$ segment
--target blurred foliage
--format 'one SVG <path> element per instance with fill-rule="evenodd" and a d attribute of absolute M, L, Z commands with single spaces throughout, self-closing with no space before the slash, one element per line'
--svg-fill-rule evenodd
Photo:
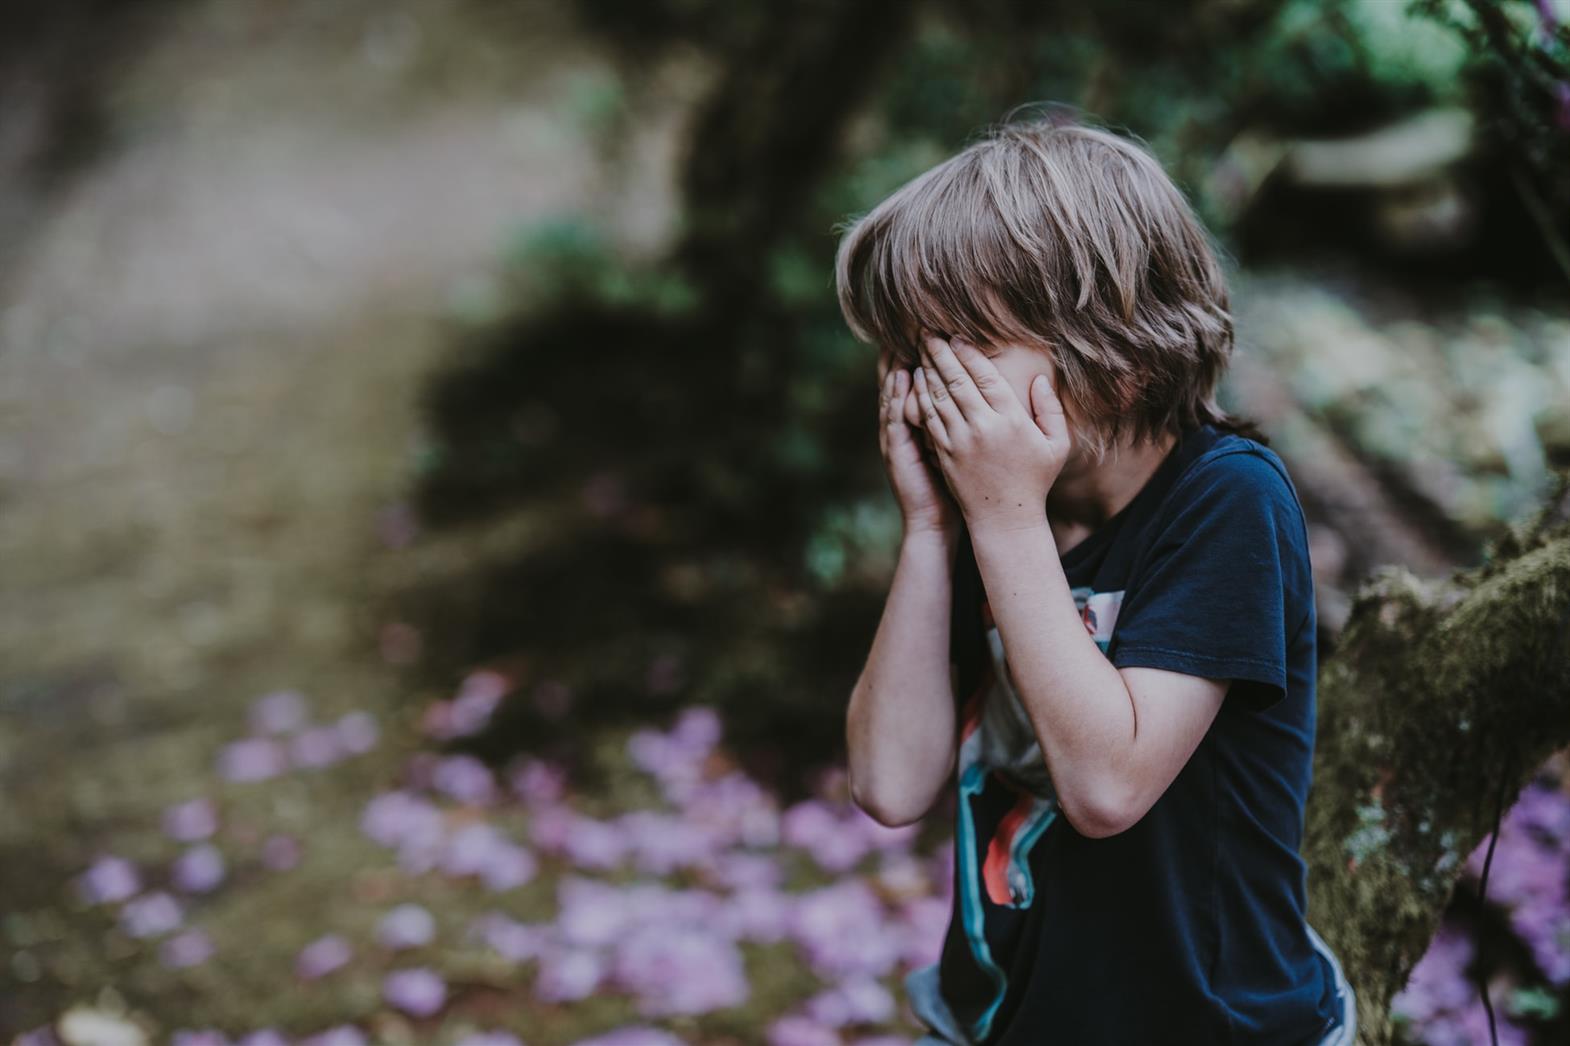
<path fill-rule="evenodd" d="M 1570 27 L 1566 23 L 1570 10 L 1552 0 L 1541 0 L 1534 4 L 1509 0 L 1468 0 L 1446 3 L 1439 0 L 1416 0 L 1414 7 L 1455 31 L 1474 57 L 1467 69 L 1481 108 L 1490 118 L 1486 127 L 1511 168 L 1513 184 L 1549 246 L 1564 277 L 1570 280 L 1570 248 L 1565 243 L 1570 231 L 1570 185 L 1563 173 L 1570 168 Z"/>
<path fill-rule="evenodd" d="M 1224 242 L 1234 231 L 1205 190 L 1222 156 L 1244 134 L 1275 138 L 1351 135 L 1433 107 L 1494 98 L 1471 93 L 1480 40 L 1453 27 L 1470 5 L 1399 4 L 1368 0 L 1185 0 L 1154 20 L 1140 4 L 1114 3 L 1066 9 L 1007 1 L 850 11 L 827 5 L 662 3 L 629 5 L 598 0 L 579 8 L 583 21 L 616 40 L 642 39 L 709 49 L 722 67 L 688 147 L 682 241 L 667 259 L 635 265 L 614 257 L 591 220 L 573 216 L 520 232 L 510 248 L 504 284 L 472 287 L 453 304 L 469 318 L 458 363 L 429 393 L 434 449 L 421 489 L 422 515 L 440 525 L 466 525 L 549 504 L 577 505 L 527 549 L 476 565 L 473 576 L 415 596 L 441 670 L 524 651 L 571 679 L 607 722 L 683 697 L 739 708 L 737 743 L 792 760 L 824 758 L 842 745 L 841 710 L 875 623 L 900 524 L 875 454 L 873 352 L 846 333 L 831 288 L 836 227 L 1028 100 L 1059 100 L 1142 135 L 1205 208 Z M 1368 443 L 1375 467 L 1414 437 L 1389 410 L 1353 410 L 1340 401 L 1319 411 L 1352 446 Z M 649 695 L 642 666 L 671 655 L 685 664 L 686 693 Z M 564 731 L 525 710 L 506 732 L 539 740 Z M 1469 508 L 1447 551 L 1477 547 L 1478 514 Z"/>

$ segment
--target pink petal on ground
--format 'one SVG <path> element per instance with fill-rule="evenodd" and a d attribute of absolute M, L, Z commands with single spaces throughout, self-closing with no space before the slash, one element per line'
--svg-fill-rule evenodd
<path fill-rule="evenodd" d="M 162 823 L 164 834 L 174 840 L 182 842 L 196 842 L 210 838 L 217 831 L 218 823 L 216 806 L 211 799 L 201 797 L 167 807 L 163 812 Z"/>
<path fill-rule="evenodd" d="M 492 851 L 480 871 L 481 879 L 489 889 L 495 892 L 503 892 L 523 886 L 534 878 L 537 873 L 537 863 L 532 853 L 523 847 L 509 843 Z"/>
<path fill-rule="evenodd" d="M 247 1034 L 236 1042 L 236 1046 L 289 1046 L 287 1038 L 274 1029 L 261 1029 Z"/>
<path fill-rule="evenodd" d="M 340 717 L 332 727 L 337 732 L 339 746 L 345 751 L 354 755 L 364 754 L 374 749 L 380 740 L 380 727 L 376 718 L 367 711 L 352 711 Z"/>
<path fill-rule="evenodd" d="M 185 968 L 201 964 L 211 958 L 215 951 L 213 943 L 207 933 L 199 929 L 190 929 L 181 932 L 163 942 L 160 951 L 160 958 L 163 965 L 170 968 Z"/>
<path fill-rule="evenodd" d="M 419 727 L 421 734 L 437 740 L 447 740 L 453 737 L 452 724 L 452 702 L 445 700 L 439 700 L 427 705 L 421 716 Z"/>
<path fill-rule="evenodd" d="M 363 1032 L 351 1025 L 342 1025 L 323 1031 L 300 1042 L 299 1046 L 367 1046 L 367 1040 Z"/>
<path fill-rule="evenodd" d="M 772 943 L 783 939 L 789 929 L 791 918 L 792 895 L 781 892 L 772 887 L 753 887 L 735 892 L 726 901 L 719 923 L 729 933 L 739 939 L 763 943 Z"/>
<path fill-rule="evenodd" d="M 953 893 L 955 868 L 955 854 L 952 838 L 937 846 L 929 859 L 929 868 L 933 881 L 935 894 L 945 899 L 951 898 Z"/>
<path fill-rule="evenodd" d="M 289 742 L 290 759 L 297 768 L 318 769 L 333 765 L 345 758 L 348 753 L 342 744 L 339 733 L 333 726 L 314 726 L 296 735 Z"/>
<path fill-rule="evenodd" d="M 623 814 L 614 821 L 615 829 L 625 836 L 639 869 L 651 875 L 660 876 L 669 874 L 680 868 L 696 867 L 705 863 L 721 848 L 722 843 L 713 832 L 672 815 L 650 810 L 634 810 Z"/>
<path fill-rule="evenodd" d="M 951 915 L 949 901 L 938 897 L 915 897 L 901 905 L 898 922 L 901 962 L 911 968 L 923 967 L 938 961 Z"/>
<path fill-rule="evenodd" d="M 880 823 L 852 803 L 845 808 L 845 818 L 855 825 L 873 848 L 884 851 L 907 850 L 914 842 L 920 830 L 920 822 L 896 827 L 889 827 Z"/>
<path fill-rule="evenodd" d="M 582 1000 L 592 995 L 604 979 L 606 972 L 604 960 L 596 952 L 586 949 L 568 949 L 548 952 L 541 956 L 539 968 L 534 984 L 534 995 L 545 1002 L 565 1002 Z"/>
<path fill-rule="evenodd" d="M 314 980 L 337 970 L 347 964 L 352 956 L 352 950 L 347 940 L 338 934 L 329 934 L 318 938 L 303 948 L 297 956 L 295 965 L 296 975 L 305 980 Z"/>
<path fill-rule="evenodd" d="M 576 876 L 566 876 L 557 883 L 557 913 L 556 925 L 563 941 L 568 945 L 588 948 L 610 945 L 629 925 L 628 898 L 624 891 L 611 884 Z"/>
<path fill-rule="evenodd" d="M 108 854 L 97 859 L 78 880 L 78 892 L 88 903 L 99 904 L 119 902 L 135 895 L 141 888 L 139 876 L 134 865 L 126 859 Z"/>
<path fill-rule="evenodd" d="M 896 1005 L 894 997 L 882 983 L 870 977 L 852 977 L 812 997 L 804 1006 L 805 1014 L 824 1026 L 839 1028 L 854 1024 L 881 1024 L 891 1021 L 895 1015 Z"/>
<path fill-rule="evenodd" d="M 767 1046 L 842 1046 L 842 1040 L 836 1032 L 805 1016 L 787 1015 L 774 1021 L 767 1030 Z"/>
<path fill-rule="evenodd" d="M 1443 1013 L 1464 1008 L 1477 994 L 1477 989 L 1466 975 L 1466 969 L 1472 960 L 1474 949 L 1472 940 L 1466 931 L 1452 922 L 1442 921 L 1427 950 L 1414 967 L 1405 986 L 1392 998 L 1391 1009 L 1421 1026 Z"/>
<path fill-rule="evenodd" d="M 42 1026 L 23 1033 L 14 1040 L 13 1046 L 60 1046 L 59 1040 L 50 1026 Z"/>
<path fill-rule="evenodd" d="M 509 842 L 492 824 L 478 821 L 463 826 L 450 834 L 446 839 L 440 863 L 441 870 L 448 875 L 460 877 L 480 874 L 489 862 L 493 860 L 496 852 L 509 846 Z"/>
<path fill-rule="evenodd" d="M 183 911 L 177 900 L 167 893 L 159 891 L 146 894 L 128 901 L 121 911 L 121 926 L 128 935 L 139 938 L 162 936 L 180 927 L 184 917 Z"/>
<path fill-rule="evenodd" d="M 882 976 L 890 972 L 899 959 L 901 941 L 897 929 L 885 923 L 882 902 L 863 880 L 854 878 L 796 896 L 792 911 L 791 935 L 811 966 L 826 980 L 832 981 L 855 974 Z"/>
<path fill-rule="evenodd" d="M 446 1002 L 447 992 L 445 981 L 433 970 L 422 966 L 390 972 L 383 980 L 383 998 L 392 1006 L 407 1014 L 417 1017 L 428 1017 L 439 1011 Z"/>
<path fill-rule="evenodd" d="M 379 923 L 377 934 L 379 942 L 385 947 L 396 950 L 421 947 L 430 943 L 435 938 L 436 922 L 430 911 L 419 905 L 410 903 L 400 905 L 390 910 Z"/>
<path fill-rule="evenodd" d="M 849 800 L 849 785 L 847 769 L 844 764 L 822 765 L 811 774 L 813 792 L 821 799 L 832 804 L 841 804 Z"/>
<path fill-rule="evenodd" d="M 562 767 L 534 757 L 522 757 L 508 773 L 509 787 L 516 796 L 530 806 L 549 804 L 559 801 L 565 793 L 566 773 Z"/>
<path fill-rule="evenodd" d="M 569 830 L 561 846 L 561 854 L 575 866 L 586 869 L 607 870 L 615 868 L 625 860 L 632 842 L 614 825 L 585 816 L 573 814 L 568 819 Z"/>
<path fill-rule="evenodd" d="M 614 980 L 636 996 L 639 1011 L 646 1016 L 695 1015 L 740 1005 L 748 999 L 750 989 L 740 951 L 727 939 L 696 929 L 650 924 L 617 943 L 613 968 Z"/>
<path fill-rule="evenodd" d="M 795 803 L 784 812 L 781 823 L 781 837 L 786 844 L 808 851 L 817 863 L 827 871 L 841 873 L 850 870 L 873 848 L 872 842 L 859 823 L 843 815 L 841 810 L 820 800 L 810 799 Z"/>
<path fill-rule="evenodd" d="M 770 888 L 778 886 L 784 880 L 784 872 L 776 856 L 741 852 L 728 852 L 713 856 L 703 867 L 705 877 L 717 885 L 734 890 L 754 888 Z"/>
<path fill-rule="evenodd" d="M 717 745 L 721 739 L 723 731 L 722 723 L 716 710 L 709 706 L 690 706 L 681 712 L 670 733 L 672 738 L 695 756 L 705 755 Z"/>
<path fill-rule="evenodd" d="M 202 893 L 209 892 L 221 884 L 225 876 L 225 863 L 221 853 L 213 844 L 201 843 L 188 849 L 177 858 L 172 867 L 171 879 L 176 888 L 186 893 Z"/>
<path fill-rule="evenodd" d="M 389 847 L 401 847 L 407 844 L 413 847 L 422 848 L 439 844 L 445 837 L 446 832 L 443 814 L 440 809 L 428 801 L 404 791 L 392 791 L 375 796 L 367 804 L 362 813 L 360 827 L 363 833 L 377 843 Z"/>
<path fill-rule="evenodd" d="M 479 670 L 466 677 L 458 695 L 451 701 L 445 725 L 448 737 L 461 737 L 476 734 L 487 726 L 495 709 L 513 686 L 505 676 L 491 670 Z"/>
<path fill-rule="evenodd" d="M 494 777 L 489 767 L 476 757 L 464 753 L 441 758 L 434 766 L 431 783 L 435 790 L 465 805 L 484 806 L 495 801 L 497 791 Z"/>
<path fill-rule="evenodd" d="M 504 958 L 519 963 L 532 960 L 538 957 L 549 947 L 552 935 L 550 926 L 525 924 L 499 912 L 490 912 L 478 918 L 471 927 L 471 933 L 478 935 L 486 944 Z"/>
<path fill-rule="evenodd" d="M 930 894 L 931 886 L 924 865 L 921 860 L 905 852 L 891 851 L 883 854 L 877 873 L 877 881 L 885 891 L 898 897 L 915 897 Z"/>
<path fill-rule="evenodd" d="M 754 847 L 777 846 L 781 835 L 781 818 L 777 799 L 761 786 L 739 771 L 733 771 L 712 779 L 702 779 L 682 791 L 680 809 L 686 820 L 709 828 L 728 844 L 742 844 Z"/>
<path fill-rule="evenodd" d="M 282 773 L 286 768 L 287 762 L 284 749 L 276 742 L 267 738 L 248 738 L 228 744 L 220 751 L 217 763 L 217 773 L 226 780 L 233 782 L 252 782 L 270 779 Z"/>
<path fill-rule="evenodd" d="M 696 751 L 670 735 L 651 729 L 643 729 L 634 732 L 627 742 L 627 753 L 634 764 L 658 780 L 667 799 L 680 805 L 703 778 L 703 761 L 707 754 L 706 750 Z"/>
<path fill-rule="evenodd" d="M 543 805 L 533 811 L 529 823 L 530 837 L 537 847 L 549 853 L 561 853 L 573 832 L 577 814 L 566 806 L 554 805 Z"/>
<path fill-rule="evenodd" d="M 305 724 L 307 715 L 307 704 L 303 694 L 294 690 L 283 690 L 263 695 L 252 702 L 249 711 L 249 720 L 252 730 L 260 734 L 280 734 L 289 733 L 299 729 Z"/>
<path fill-rule="evenodd" d="M 647 1026 L 637 1025 L 614 1030 L 585 1040 L 581 1040 L 574 1046 L 684 1046 L 682 1040 L 667 1032 Z"/>

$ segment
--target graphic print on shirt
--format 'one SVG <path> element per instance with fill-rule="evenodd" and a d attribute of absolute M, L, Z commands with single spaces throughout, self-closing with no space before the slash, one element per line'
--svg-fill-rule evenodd
<path fill-rule="evenodd" d="M 1032 848 L 1061 812 L 1037 738 L 1020 701 L 1004 655 L 1001 637 L 984 595 L 980 602 L 980 615 L 990 653 L 984 674 L 962 709 L 957 771 L 959 797 L 956 851 L 959 861 L 957 881 L 964 935 L 976 965 L 993 987 L 992 998 L 969 1020 L 971 1033 L 977 1041 L 985 1039 L 1008 990 L 1007 977 L 992 955 L 985 930 L 988 901 L 994 908 L 1027 909 L 1035 894 L 1028 858 Z M 1087 631 L 1104 653 L 1108 648 L 1124 592 L 1095 592 L 1087 586 L 1070 590 Z M 991 786 L 1012 793 L 1012 803 L 995 825 L 981 852 L 974 802 Z"/>

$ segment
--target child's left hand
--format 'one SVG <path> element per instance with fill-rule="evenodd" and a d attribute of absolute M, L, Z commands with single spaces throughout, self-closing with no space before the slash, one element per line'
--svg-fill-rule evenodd
<path fill-rule="evenodd" d="M 980 349 L 956 338 L 951 342 L 929 334 L 920 341 L 923 365 L 915 370 L 914 390 L 943 474 L 973 533 L 983 529 L 1015 529 L 1045 522 L 1045 498 L 1065 463 L 1072 445 L 1061 403 L 1046 375 L 1036 375 L 1029 386 L 1030 403 L 1024 405 L 994 363 Z"/>

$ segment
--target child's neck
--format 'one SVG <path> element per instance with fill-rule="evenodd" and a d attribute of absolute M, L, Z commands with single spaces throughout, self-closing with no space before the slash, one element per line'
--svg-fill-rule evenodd
<path fill-rule="evenodd" d="M 1054 483 L 1046 502 L 1048 520 L 1060 552 L 1068 550 L 1128 505 L 1158 469 L 1175 443 L 1176 437 L 1168 433 L 1159 440 L 1123 445 L 1110 452 L 1102 465 L 1072 457 Z"/>

